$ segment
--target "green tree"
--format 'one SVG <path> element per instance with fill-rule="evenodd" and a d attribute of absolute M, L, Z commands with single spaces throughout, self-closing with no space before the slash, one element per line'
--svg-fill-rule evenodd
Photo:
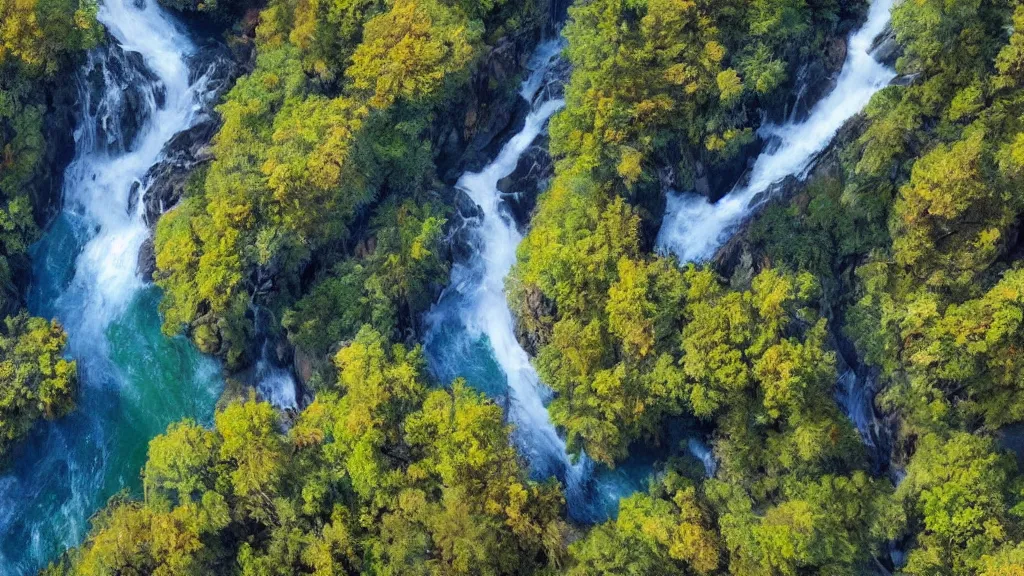
<path fill-rule="evenodd" d="M 975 574 L 982 568 L 985 556 L 997 553 L 1001 545 L 1016 533 L 1016 519 L 1008 513 L 1016 497 L 1011 491 L 1011 481 L 1016 471 L 1012 459 L 997 452 L 991 438 L 956 432 L 946 439 L 932 434 L 921 439 L 916 453 L 907 468 L 907 476 L 897 489 L 896 497 L 907 511 L 915 537 L 915 546 L 909 553 L 904 571 L 908 574 Z"/>
<path fill-rule="evenodd" d="M 400 98 L 415 100 L 440 97 L 442 89 L 453 82 L 452 77 L 464 72 L 467 66 L 477 55 L 477 46 L 483 31 L 478 23 L 468 21 L 437 0 L 396 0 L 388 11 L 377 16 L 366 23 L 362 42 L 352 56 L 352 65 L 345 71 L 356 89 L 367 91 L 369 104 L 377 108 L 387 108 Z"/>
<path fill-rule="evenodd" d="M 5 328 L 0 335 L 0 457 L 4 456 L 14 442 L 26 435 L 39 418 L 55 419 L 65 415 L 74 408 L 77 389 L 76 363 L 63 357 L 67 336 L 58 322 L 34 318 L 23 313 L 5 320 Z"/>

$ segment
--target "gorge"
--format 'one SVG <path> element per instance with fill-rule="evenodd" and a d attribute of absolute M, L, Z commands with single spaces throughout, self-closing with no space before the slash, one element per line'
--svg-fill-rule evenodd
<path fill-rule="evenodd" d="M 1019 475 L 998 440 L 1024 413 L 1016 356 L 1024 331 L 1020 238 L 1024 64 L 1024 9 L 987 1 L 955 6 L 941 0 L 832 2 L 641 0 L 493 0 L 164 1 L 102 0 L 94 17 L 107 35 L 80 57 L 74 156 L 64 171 L 63 207 L 31 249 L 31 278 L 17 288 L 30 315 L 60 321 L 78 371 L 77 410 L 62 418 L 45 412 L 0 468 L 0 575 L 225 574 L 603 575 L 640 574 L 941 574 L 994 576 L 1002 566 L 1024 564 Z M 9 135 L 0 77 L 0 146 Z M 0 369 L 0 394 L 20 373 Z"/>

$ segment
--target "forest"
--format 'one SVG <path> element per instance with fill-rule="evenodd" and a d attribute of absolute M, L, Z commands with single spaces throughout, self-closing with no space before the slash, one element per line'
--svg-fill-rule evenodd
<path fill-rule="evenodd" d="M 779 184 L 711 259 L 687 263 L 655 246 L 672 194 L 687 190 L 720 201 L 772 145 L 765 129 L 801 117 L 834 86 L 871 4 L 866 0 L 574 0 L 329 0 L 159 0 L 178 23 L 227 48 L 240 72 L 216 103 L 216 132 L 181 184 L 181 197 L 153 223 L 153 282 L 159 289 L 161 331 L 220 361 L 227 384 L 209 421 L 187 417 L 149 441 L 139 478 L 92 513 L 84 540 L 50 559 L 45 576 L 527 575 L 1024 576 L 1024 117 L 1024 2 L 1017 0 L 901 0 L 874 48 L 897 76 L 843 127 L 807 172 Z M 72 415 L 85 388 L 60 319 L 33 316 L 28 309 L 35 246 L 61 207 L 61 174 L 74 147 L 75 76 L 96 48 L 113 42 L 95 0 L 0 0 L 0 316 L 0 475 L 33 430 Z M 539 141 L 551 165 L 520 217 L 523 239 L 504 285 L 519 341 L 551 395 L 546 411 L 572 460 L 606 471 L 625 469 L 644 449 L 658 454 L 642 490 L 623 496 L 611 517 L 590 523 L 570 515 L 570 485 L 560 477 L 538 477 L 520 449 L 506 399 L 490 397 L 466 379 L 439 380 L 423 347 L 425 319 L 469 249 L 459 240 L 469 212 L 458 174 L 480 170 L 523 121 L 514 111 L 532 50 L 555 34 L 564 38 L 565 74 L 556 87 L 565 103 Z M 276 408 L 245 379 L 271 349 L 282 350 L 300 385 L 296 407 Z M 847 376 L 867 386 L 871 428 L 867 433 L 838 397 Z M 676 431 L 694 429 L 709 446 L 714 466 L 706 468 Z"/>

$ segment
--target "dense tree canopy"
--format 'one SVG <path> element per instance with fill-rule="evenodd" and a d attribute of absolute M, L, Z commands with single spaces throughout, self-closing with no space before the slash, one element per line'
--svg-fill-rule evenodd
<path fill-rule="evenodd" d="M 251 398 L 235 402 L 217 414 L 215 428 L 209 431 L 189 421 L 172 425 L 165 434 L 151 441 L 144 477 L 145 499 L 141 502 L 119 501 L 95 519 L 93 531 L 84 546 L 70 555 L 60 570 L 81 575 L 226 573 L 236 569 L 242 574 L 343 574 L 361 572 L 388 574 L 522 574 L 559 563 L 566 526 L 559 516 L 564 502 L 556 484 L 529 481 L 508 438 L 510 431 L 499 408 L 458 382 L 449 389 L 430 390 L 424 382 L 422 352 L 388 344 L 381 335 L 367 328 L 336 355 L 337 378 L 285 433 L 274 408 Z"/>
<path fill-rule="evenodd" d="M 38 418 L 54 419 L 63 416 L 74 407 L 77 388 L 76 363 L 63 358 L 62 354 L 66 341 L 66 336 L 58 322 L 29 317 L 25 312 L 5 320 L 5 328 L 0 335 L 0 460 L 4 457 L 13 442 L 25 435 Z"/>
<path fill-rule="evenodd" d="M 437 201 L 431 118 L 467 80 L 484 49 L 485 27 L 502 25 L 491 17 L 507 12 L 502 4 L 474 10 L 437 0 L 390 2 L 341 2 L 332 4 L 273 2 L 263 12 L 257 34 L 256 69 L 237 83 L 219 107 L 225 121 L 214 142 L 215 161 L 194 185 L 188 199 L 161 220 L 156 235 L 157 281 L 167 294 L 162 305 L 168 334 L 186 330 L 203 350 L 226 357 L 230 365 L 244 364 L 253 332 L 250 309 L 256 303 L 281 312 L 293 340 L 319 354 L 352 335 L 367 321 L 389 336 L 401 334 L 431 302 L 447 268 L 447 254 L 440 242 L 448 208 Z M 350 311 L 336 314 L 322 306 L 329 301 Z M 305 279 L 313 272 L 317 280 L 310 289 Z"/>
<path fill-rule="evenodd" d="M 549 148 L 555 171 L 539 196 L 506 286 L 519 337 L 552 395 L 548 415 L 573 456 L 586 455 L 605 471 L 644 451 L 658 453 L 647 489 L 622 499 L 615 517 L 590 527 L 567 520 L 564 490 L 555 479 L 533 479 L 510 440 L 514 431 L 500 407 L 461 382 L 431 382 L 417 332 L 445 282 L 466 210 L 453 200 L 452 175 L 481 159 L 454 162 L 452 148 L 476 146 L 480 93 L 514 95 L 519 77 L 490 75 L 498 55 L 536 45 L 551 3 L 504 0 L 272 0 L 260 9 L 254 38 L 252 69 L 224 96 L 210 162 L 192 174 L 183 200 L 156 225 L 155 250 L 165 332 L 186 335 L 232 370 L 252 365 L 259 336 L 271 335 L 313 365 L 304 406 L 285 415 L 250 394 L 226 403 L 209 429 L 185 420 L 151 441 L 140 495 L 120 495 L 95 517 L 88 539 L 50 568 L 48 574 L 313 574 L 828 575 L 1012 575 L 1024 567 L 1023 480 L 1011 447 L 1024 420 L 1024 277 L 1019 227 L 1024 205 L 1024 6 L 1016 0 L 903 0 L 893 8 L 891 37 L 882 43 L 901 75 L 844 128 L 805 182 L 787 182 L 715 260 L 691 265 L 651 252 L 670 189 L 718 196 L 738 181 L 763 144 L 759 129 L 807 107 L 794 93 L 810 77 L 806 98 L 817 98 L 844 61 L 846 35 L 864 14 L 867 3 L 832 0 L 579 0 L 568 10 L 565 107 L 551 122 Z M 74 364 L 60 357 L 64 339 L 58 325 L 16 314 L 0 340 L 0 453 L 38 417 L 58 417 L 73 404 Z M 39 163 L 41 103 L 23 83 L 0 84 L 0 138 L 4 138 L 0 240 L 5 255 L 24 254 L 35 233 L 31 207 L 20 191 Z M 94 40 L 90 5 L 0 5 L 4 19 L 0 63 L 27 78 L 46 78 L 51 53 L 67 58 Z M 866 386 L 879 420 L 854 423 L 836 399 L 841 372 Z M 168 2 L 193 18 L 238 19 L 243 4 Z M 698 438 L 708 444 L 715 465 L 702 466 L 687 447 Z"/>

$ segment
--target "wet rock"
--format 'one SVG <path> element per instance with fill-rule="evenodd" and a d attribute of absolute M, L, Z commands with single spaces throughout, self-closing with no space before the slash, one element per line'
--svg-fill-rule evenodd
<path fill-rule="evenodd" d="M 483 218 L 483 210 L 462 190 L 455 189 L 453 199 L 455 210 L 449 234 L 449 243 L 452 259 L 456 262 L 463 262 L 468 260 L 476 254 L 475 237 L 473 232 Z"/>
<path fill-rule="evenodd" d="M 813 162 L 813 166 L 806 179 L 802 180 L 792 176 L 774 185 L 751 200 L 751 205 L 764 205 L 777 202 L 807 202 L 807 197 L 803 193 L 810 183 L 820 178 L 838 178 L 841 173 L 841 160 L 839 155 L 846 145 L 855 140 L 863 132 L 865 121 L 863 114 L 854 117 L 843 126 L 831 143 Z M 728 241 L 719 248 L 712 260 L 717 269 L 726 277 L 731 277 L 742 262 L 741 258 L 746 251 L 755 255 L 753 261 L 755 274 L 770 263 L 757 257 L 757 252 L 751 244 L 749 237 L 752 224 L 757 221 L 759 214 L 755 214 L 741 225 Z"/>
<path fill-rule="evenodd" d="M 700 195 L 711 197 L 712 191 L 708 172 L 703 162 L 697 161 L 695 164 L 695 175 L 693 185 L 694 192 Z M 663 191 L 667 192 L 675 190 L 675 178 L 674 171 L 669 167 L 659 173 L 659 178 Z"/>
<path fill-rule="evenodd" d="M 501 138 L 514 123 L 515 119 L 525 117 L 522 109 L 525 105 L 514 91 L 514 87 L 520 59 L 519 48 L 514 42 L 505 39 L 492 49 L 472 78 L 467 101 L 460 120 L 452 123 L 456 126 L 462 126 L 461 132 L 454 141 L 446 133 L 445 148 L 446 156 L 459 157 L 456 161 L 442 159 L 441 163 L 451 165 L 445 172 L 446 180 L 453 182 L 466 170 L 478 170 L 489 161 L 496 149 L 505 138 Z"/>
<path fill-rule="evenodd" d="M 431 138 L 438 155 L 436 160 L 438 171 L 445 183 L 453 185 L 464 172 L 479 170 L 493 158 L 511 135 L 519 131 L 530 109 L 530 104 L 523 99 L 519 92 L 528 62 L 548 26 L 564 17 L 566 0 L 542 0 L 537 20 L 522 23 L 515 33 L 501 39 L 481 61 L 481 65 L 476 68 L 459 101 L 453 103 L 446 114 L 439 114 L 434 123 L 436 131 Z M 561 91 L 562 85 L 548 82 L 542 88 Z M 561 73 L 567 77 L 568 64 Z"/>
<path fill-rule="evenodd" d="M 164 146 L 163 159 L 149 170 L 143 180 L 145 212 L 145 219 L 148 225 L 154 226 L 161 215 L 180 201 L 190 176 L 197 167 L 213 159 L 208 145 L 220 126 L 220 119 L 213 110 L 220 97 L 230 88 L 241 69 L 233 60 L 231 52 L 223 45 L 210 44 L 197 51 L 188 61 L 190 82 L 205 82 L 206 88 L 197 121 L 192 127 L 177 134 Z"/>
<path fill-rule="evenodd" d="M 141 245 L 137 260 L 136 273 L 146 282 L 152 282 L 154 274 L 156 270 L 156 263 L 155 248 L 153 238 L 149 237 Z"/>
<path fill-rule="evenodd" d="M 566 86 L 570 78 L 572 70 L 571 64 L 567 60 L 560 58 L 551 68 L 547 73 L 543 81 L 542 86 L 534 100 L 536 102 L 542 100 L 550 100 L 564 98 Z"/>
<path fill-rule="evenodd" d="M 548 151 L 548 137 L 540 137 L 524 152 L 512 174 L 500 180 L 497 185 L 513 218 L 521 228 L 525 228 L 528 223 L 538 195 L 545 189 L 554 172 L 554 166 Z"/>
<path fill-rule="evenodd" d="M 537 355 L 540 349 L 548 340 L 556 314 L 555 303 L 547 298 L 540 289 L 535 286 L 531 286 L 526 289 L 521 309 L 513 311 L 519 315 L 515 327 L 516 338 L 526 351 L 533 357 Z"/>
<path fill-rule="evenodd" d="M 144 199 L 145 205 L 145 220 L 149 226 L 154 226 L 161 215 L 179 202 L 184 192 L 186 184 L 195 168 L 211 159 L 207 145 L 219 127 L 219 122 L 214 116 L 208 116 L 191 128 L 176 135 L 166 145 L 164 159 L 149 170 L 145 176 L 146 190 Z"/>
<path fill-rule="evenodd" d="M 147 68 L 141 53 L 125 50 L 115 40 L 111 40 L 89 56 L 87 71 L 83 78 L 82 94 L 87 100 L 89 118 L 80 119 L 90 129 L 96 141 L 105 145 L 110 152 L 123 152 L 134 149 L 140 135 L 139 131 L 155 110 L 163 106 L 166 99 L 166 89 L 156 75 Z"/>
<path fill-rule="evenodd" d="M 904 74 L 899 76 L 893 80 L 892 84 L 898 86 L 909 86 L 915 83 L 920 76 L 920 73 L 914 73 L 910 74 Z"/>
<path fill-rule="evenodd" d="M 544 12 L 547 16 L 547 21 L 545 27 L 545 32 L 548 36 L 552 36 L 558 33 L 567 17 L 568 13 L 568 7 L 572 4 L 572 0 L 542 0 L 541 5 L 545 9 Z"/>
<path fill-rule="evenodd" d="M 756 160 L 766 146 L 765 140 L 759 138 L 741 148 L 740 152 L 732 159 L 716 164 L 713 168 L 709 167 L 704 171 L 698 170 L 692 185 L 704 187 L 704 192 L 711 200 L 716 201 L 727 194 L 742 181 L 746 179 Z M 701 180 L 706 180 L 706 184 L 702 183 Z"/>
<path fill-rule="evenodd" d="M 895 31 L 890 23 L 886 28 L 884 32 L 876 38 L 871 48 L 871 52 L 875 59 L 891 67 L 894 67 L 898 59 L 902 54 L 902 48 L 897 40 Z"/>
<path fill-rule="evenodd" d="M 315 361 L 312 355 L 311 355 L 301 348 L 295 347 L 293 357 L 293 371 L 301 386 L 304 388 L 308 387 L 315 370 Z"/>
<path fill-rule="evenodd" d="M 45 145 L 42 161 L 38 165 L 36 174 L 28 180 L 29 184 L 28 194 L 31 200 L 34 219 L 44 229 L 61 210 L 63 182 L 65 169 L 74 157 L 75 149 L 74 133 L 76 125 L 75 112 L 78 108 L 79 96 L 77 86 L 66 82 L 64 86 L 54 86 L 47 103 L 47 108 L 43 118 L 43 129 Z"/>
<path fill-rule="evenodd" d="M 129 190 L 128 201 L 126 209 L 126 214 L 130 216 L 135 213 L 138 206 L 139 197 L 142 183 L 136 180 L 131 186 Z"/>

